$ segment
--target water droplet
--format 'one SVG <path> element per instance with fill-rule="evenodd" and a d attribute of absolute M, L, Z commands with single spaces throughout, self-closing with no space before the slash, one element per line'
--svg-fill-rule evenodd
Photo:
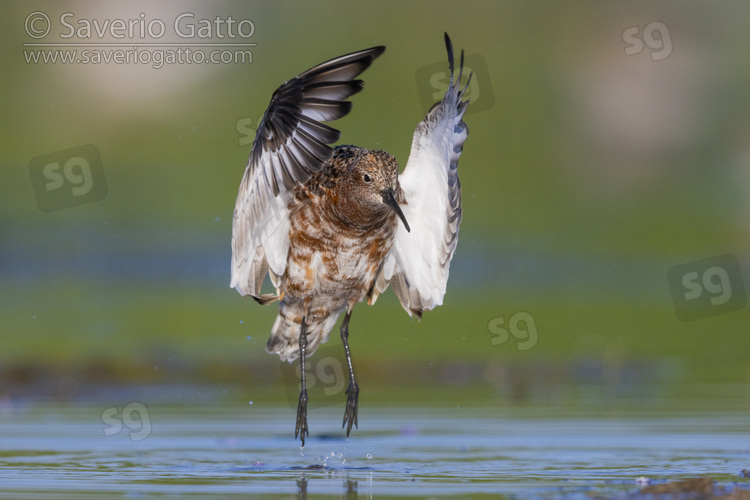
<path fill-rule="evenodd" d="M 249 405 L 253 405 L 253 401 L 249 401 Z"/>
<path fill-rule="evenodd" d="M 247 336 L 246 338 L 247 340 L 251 340 L 252 338 L 252 336 Z"/>
<path fill-rule="evenodd" d="M 366 456 L 366 458 L 371 460 L 373 458 L 371 454 L 367 453 Z"/>

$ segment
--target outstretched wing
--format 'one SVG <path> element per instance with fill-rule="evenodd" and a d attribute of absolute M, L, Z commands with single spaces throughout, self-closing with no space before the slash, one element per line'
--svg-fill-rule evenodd
<path fill-rule="evenodd" d="M 378 294 L 385 290 L 390 282 L 406 312 L 421 317 L 423 311 L 442 304 L 449 273 L 449 265 L 457 245 L 459 225 L 462 217 L 461 190 L 457 169 L 463 145 L 468 135 L 468 129 L 462 118 L 469 103 L 461 100 L 466 89 L 461 90 L 459 84 L 463 68 L 463 51 L 458 77 L 455 81 L 452 45 L 447 33 L 445 39 L 451 73 L 449 87 L 443 99 L 432 108 L 415 130 L 410 155 L 404 172 L 398 177 L 403 196 L 399 205 L 411 227 L 410 233 L 400 223 L 396 232 L 394 245 L 384 260 L 380 272 L 371 292 L 370 303 L 374 302 Z"/>
<path fill-rule="evenodd" d="M 305 183 L 313 173 L 320 170 L 334 152 L 329 146 L 340 138 L 339 131 L 320 122 L 334 121 L 350 112 L 352 103 L 346 99 L 363 89 L 363 82 L 356 79 L 386 48 L 379 46 L 335 58 L 312 68 L 281 85 L 274 93 L 270 103 L 258 127 L 247 166 L 238 192 L 233 221 L 231 286 L 243 295 L 250 295 L 263 304 L 276 300 L 278 295 L 260 293 L 261 285 L 268 271 L 274 286 L 279 287 L 279 278 L 285 272 L 288 249 L 289 215 L 287 207 L 292 189 L 299 183 Z"/>

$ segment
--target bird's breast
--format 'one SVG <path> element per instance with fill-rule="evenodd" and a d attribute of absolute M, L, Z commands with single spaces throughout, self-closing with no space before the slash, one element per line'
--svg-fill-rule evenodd
<path fill-rule="evenodd" d="M 290 214 L 290 244 L 284 293 L 299 297 L 314 295 L 330 297 L 336 301 L 362 300 L 370 287 L 380 264 L 392 247 L 395 228 L 393 223 L 386 223 L 381 226 L 365 230 L 347 225 L 326 212 L 325 204 L 312 202 L 295 207 Z"/>

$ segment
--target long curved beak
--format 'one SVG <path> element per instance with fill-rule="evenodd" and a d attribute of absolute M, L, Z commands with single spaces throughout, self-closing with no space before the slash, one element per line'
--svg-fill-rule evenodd
<path fill-rule="evenodd" d="M 381 194 L 384 203 L 396 213 L 401 220 L 407 232 L 410 232 L 410 228 L 408 223 L 402 211 L 395 198 L 394 193 L 392 188 L 387 188 L 381 192 Z"/>

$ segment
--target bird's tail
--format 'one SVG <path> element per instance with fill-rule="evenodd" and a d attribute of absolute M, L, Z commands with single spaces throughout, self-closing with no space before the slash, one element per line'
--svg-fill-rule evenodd
<path fill-rule="evenodd" d="M 299 339 L 302 317 L 294 307 L 288 307 L 282 302 L 279 312 L 274 324 L 266 346 L 266 352 L 270 354 L 278 354 L 282 361 L 292 362 L 299 357 Z M 341 311 L 327 313 L 324 317 L 314 315 L 305 319 L 307 336 L 306 357 L 311 356 L 321 343 L 325 343 L 328 339 L 331 330 L 336 322 Z"/>

